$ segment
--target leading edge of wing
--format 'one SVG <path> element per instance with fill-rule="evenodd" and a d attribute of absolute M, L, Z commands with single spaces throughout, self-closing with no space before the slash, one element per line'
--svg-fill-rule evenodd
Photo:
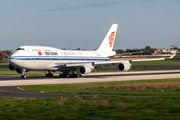
<path fill-rule="evenodd" d="M 165 60 L 165 58 L 150 58 L 148 59 L 135 59 L 131 60 L 132 62 L 145 61 L 154 61 L 161 60 Z"/>
<path fill-rule="evenodd" d="M 165 60 L 165 58 L 151 58 L 147 59 L 137 59 L 123 60 L 116 60 L 108 61 L 104 61 L 100 62 L 102 61 L 94 62 L 95 65 L 104 64 L 115 64 L 127 62 L 131 62 L 144 61 L 154 61 L 161 60 Z"/>
<path fill-rule="evenodd" d="M 118 60 L 104 61 L 90 62 L 84 62 L 70 63 L 56 63 L 55 62 L 54 67 L 64 67 L 62 66 L 67 67 L 77 67 L 84 66 L 88 64 L 94 65 L 109 64 L 115 64 L 129 62 L 145 61 L 152 61 L 161 60 L 165 60 L 165 58 L 152 58 L 148 59 L 139 59 L 125 60 Z"/>
<path fill-rule="evenodd" d="M 120 60 L 116 61 L 104 61 L 90 62 L 84 62 L 70 63 L 56 63 L 55 62 L 54 67 L 79 67 L 89 65 L 93 65 L 97 66 L 95 65 L 108 64 L 116 64 L 120 63 L 129 62 L 129 60 Z"/>

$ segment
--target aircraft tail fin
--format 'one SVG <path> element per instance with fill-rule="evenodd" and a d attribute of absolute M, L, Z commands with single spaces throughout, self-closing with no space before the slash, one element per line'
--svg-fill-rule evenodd
<path fill-rule="evenodd" d="M 98 51 L 106 51 L 104 52 L 108 51 L 112 51 L 113 48 L 116 35 L 118 24 L 113 24 L 105 37 L 101 44 L 97 50 Z"/>

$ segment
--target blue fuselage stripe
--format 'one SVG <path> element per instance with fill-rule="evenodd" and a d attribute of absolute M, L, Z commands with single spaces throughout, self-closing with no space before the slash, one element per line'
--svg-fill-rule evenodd
<path fill-rule="evenodd" d="M 80 61 L 108 61 L 109 59 L 110 58 L 104 57 L 85 57 L 79 56 L 81 57 L 73 56 L 51 56 L 53 57 L 45 56 L 13 56 L 15 57 L 10 57 L 9 60 L 47 60 L 60 61 L 65 60 Z"/>

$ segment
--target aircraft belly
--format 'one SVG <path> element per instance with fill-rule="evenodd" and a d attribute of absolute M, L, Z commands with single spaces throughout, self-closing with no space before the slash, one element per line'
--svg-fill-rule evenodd
<path fill-rule="evenodd" d="M 25 61 L 25 64 L 23 65 L 25 69 L 32 70 L 41 70 L 42 68 L 42 64 L 43 63 L 39 64 L 40 63 L 34 60 L 30 61 Z"/>
<path fill-rule="evenodd" d="M 17 60 L 13 61 L 12 59 L 11 63 L 13 66 L 18 68 L 23 69 L 23 68 L 29 70 L 56 70 L 58 69 L 59 71 L 59 68 L 55 68 L 54 65 L 57 61 L 46 61 L 40 60 L 42 61 L 38 60 Z M 62 61 L 58 63 L 64 63 L 66 62 L 67 64 L 67 61 Z M 64 69 L 66 68 L 61 68 Z"/>
<path fill-rule="evenodd" d="M 31 61 L 25 61 L 22 67 L 29 70 L 46 70 L 46 66 L 50 65 L 52 63 L 49 61 L 38 61 L 35 60 Z M 52 70 L 52 67 L 51 68 Z"/>
<path fill-rule="evenodd" d="M 63 70 L 70 69 L 65 67 L 59 67 L 61 68 L 54 67 L 54 64 L 58 61 L 42 61 L 44 60 L 41 61 L 37 60 L 39 61 L 32 60 L 34 61 L 26 61 L 23 66 L 25 69 L 32 70 Z M 66 62 L 67 64 L 67 61 L 62 61 L 58 63 L 65 63 Z"/>

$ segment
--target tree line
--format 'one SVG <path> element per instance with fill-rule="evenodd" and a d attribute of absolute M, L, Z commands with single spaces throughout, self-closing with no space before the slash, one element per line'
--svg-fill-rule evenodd
<path fill-rule="evenodd" d="M 142 51 L 142 53 L 137 53 L 135 54 L 148 55 L 152 55 L 150 54 L 154 53 L 154 51 L 158 50 L 155 48 L 153 48 L 149 46 L 145 46 L 145 48 L 139 49 L 125 49 L 127 50 L 119 49 L 115 50 L 116 52 L 116 54 L 127 53 L 135 52 L 139 52 Z"/>
<path fill-rule="evenodd" d="M 0 53 L 0 60 L 4 59 L 5 55 L 1 50 Z"/>
<path fill-rule="evenodd" d="M 8 60 L 11 54 L 13 53 L 12 50 L 2 50 L 4 51 L 0 51 L 0 61 L 3 62 L 8 62 Z"/>

